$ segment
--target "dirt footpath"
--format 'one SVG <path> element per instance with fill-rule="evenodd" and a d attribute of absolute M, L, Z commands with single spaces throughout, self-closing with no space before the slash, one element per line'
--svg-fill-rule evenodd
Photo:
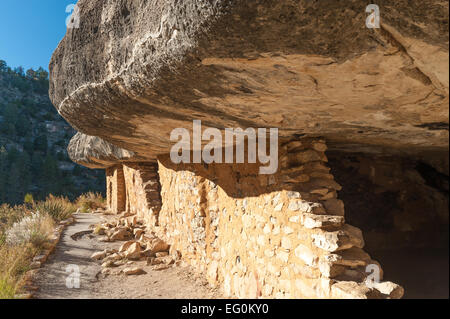
<path fill-rule="evenodd" d="M 147 266 L 145 261 L 133 262 L 133 267 L 138 266 L 147 273 L 139 276 L 127 276 L 123 274 L 106 276 L 101 274 L 102 267 L 99 262 L 90 259 L 91 255 L 95 252 L 104 250 L 108 248 L 118 248 L 122 242 L 107 243 L 98 241 L 98 237 L 90 234 L 90 225 L 97 224 L 108 218 L 107 216 L 88 214 L 78 214 L 74 216 L 78 222 L 66 228 L 62 235 L 61 239 L 54 252 L 36 276 L 33 284 L 40 288 L 33 296 L 38 299 L 127 299 L 131 298 L 150 299 L 164 298 L 169 299 L 183 298 L 196 299 L 221 298 L 217 290 L 211 289 L 205 281 L 197 276 L 187 267 L 173 267 L 159 271 L 153 270 L 151 266 Z M 80 288 L 68 288 L 66 284 L 73 285 L 77 270 L 79 270 Z"/>

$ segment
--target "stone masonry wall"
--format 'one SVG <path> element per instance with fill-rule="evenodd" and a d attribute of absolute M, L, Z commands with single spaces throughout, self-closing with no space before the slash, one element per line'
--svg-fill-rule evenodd
<path fill-rule="evenodd" d="M 156 226 L 158 222 L 158 216 L 161 206 L 160 187 L 158 177 L 158 167 L 156 163 L 127 163 L 123 166 L 126 188 L 126 211 L 137 214 L 140 219 L 144 220 L 149 227 Z"/>
<path fill-rule="evenodd" d="M 122 165 L 115 165 L 117 166 L 110 167 L 106 169 L 107 196 L 107 202 L 109 210 L 116 213 L 120 213 L 125 211 L 126 196 L 126 192 L 124 175 Z"/>
<path fill-rule="evenodd" d="M 151 230 L 171 245 L 171 252 L 181 255 L 184 260 L 206 275 L 211 285 L 222 287 L 226 295 L 242 298 L 399 298 L 404 293 L 402 288 L 390 282 L 379 283 L 369 287 L 364 283 L 366 266 L 370 264 L 379 266 L 363 249 L 364 241 L 360 230 L 344 222 L 344 203 L 337 198 L 336 191 L 342 187 L 335 182 L 327 165 L 325 141 L 318 139 L 303 139 L 284 142 L 280 147 L 280 168 L 275 175 L 259 175 L 257 164 L 188 164 L 174 165 L 167 156 L 159 158 L 159 178 L 161 185 L 162 206 L 157 222 L 150 225 Z"/>

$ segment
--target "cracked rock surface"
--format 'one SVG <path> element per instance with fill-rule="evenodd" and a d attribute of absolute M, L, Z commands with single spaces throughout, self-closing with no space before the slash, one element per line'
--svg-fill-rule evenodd
<path fill-rule="evenodd" d="M 326 137 L 331 150 L 411 156 L 427 162 L 448 175 L 448 2 L 433 0 L 396 1 L 380 0 L 381 29 L 365 28 L 365 2 L 354 0 L 342 2 L 328 1 L 254 0 L 209 1 L 129 0 L 80 0 L 80 29 L 70 29 L 55 52 L 50 64 L 50 96 L 59 111 L 78 131 L 98 139 L 76 136 L 69 151 L 75 161 L 96 167 L 107 167 L 112 162 L 128 161 L 131 155 L 147 162 L 171 150 L 170 131 L 180 127 L 192 130 L 192 120 L 202 120 L 204 128 L 278 127 L 282 136 L 297 134 Z M 118 147 L 104 147 L 110 143 Z"/>

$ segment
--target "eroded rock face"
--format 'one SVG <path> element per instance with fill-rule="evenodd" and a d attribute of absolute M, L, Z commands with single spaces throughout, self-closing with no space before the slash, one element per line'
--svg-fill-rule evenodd
<path fill-rule="evenodd" d="M 170 133 L 175 127 L 191 128 L 193 119 L 203 120 L 204 126 L 221 128 L 230 127 L 279 127 L 281 135 L 305 134 L 324 136 L 332 150 L 337 150 L 418 156 L 431 163 L 437 157 L 447 157 L 448 144 L 448 3 L 441 1 L 378 1 L 381 13 L 382 29 L 365 28 L 365 3 L 357 0 L 340 3 L 329 1 L 217 1 L 150 1 L 80 0 L 80 28 L 70 30 L 55 52 L 51 62 L 51 99 L 61 114 L 79 131 L 98 137 L 125 149 L 146 160 L 155 160 L 157 155 L 167 153 L 171 144 Z M 437 165 L 443 171 L 448 171 L 448 160 L 445 167 Z M 82 155 L 79 162 L 90 164 Z M 122 157 L 114 153 L 113 158 L 121 161 Z"/>
<path fill-rule="evenodd" d="M 400 160 L 392 162 L 391 158 L 413 158 L 414 163 L 426 163 L 427 176 L 448 176 L 448 3 L 441 1 L 380 0 L 381 29 L 366 29 L 366 3 L 356 0 L 338 1 L 244 0 L 175 1 L 167 0 L 79 0 L 80 28 L 70 30 L 55 52 L 50 65 L 51 81 L 50 95 L 59 112 L 80 132 L 70 143 L 69 152 L 73 160 L 86 166 L 107 168 L 107 197 L 110 210 L 117 213 L 135 214 L 161 238 L 164 252 L 170 248 L 205 274 L 212 285 L 222 285 L 227 295 L 243 297 L 372 298 L 400 298 L 404 289 L 388 281 L 376 286 L 366 284 L 367 266 L 380 266 L 362 249 L 365 243 L 360 229 L 349 225 L 344 217 L 344 202 L 337 197 L 342 188 L 335 180 L 326 164 L 327 145 L 336 154 L 362 154 L 377 165 L 366 165 L 364 160 L 347 165 L 346 155 L 340 155 L 343 173 L 356 165 L 360 176 L 351 176 L 352 183 L 367 179 L 383 190 L 403 190 L 408 182 L 407 196 L 398 193 L 398 204 L 403 210 L 391 214 L 402 231 L 422 227 L 422 215 L 438 198 L 437 215 L 448 223 L 448 210 L 441 209 L 448 193 L 434 190 L 434 184 L 420 178 Z M 192 129 L 192 120 L 202 120 L 203 128 L 276 127 L 280 133 L 280 169 L 272 176 L 258 174 L 256 165 L 186 164 L 176 165 L 169 161 L 170 133 L 175 128 Z M 139 234 L 118 229 L 112 236 L 118 239 L 146 238 L 141 229 Z M 417 189 L 430 198 L 422 207 L 408 197 Z M 399 174 L 408 176 L 393 184 L 397 175 L 383 169 L 385 162 Z M 168 256 L 153 255 L 156 247 L 151 247 L 151 265 Z M 376 209 L 366 209 L 369 218 Z M 349 209 L 359 208 L 359 200 Z M 402 222 L 411 216 L 421 217 Z M 381 154 L 387 159 L 376 160 Z"/>
<path fill-rule="evenodd" d="M 135 154 L 134 153 L 115 146 L 96 136 L 89 136 L 78 132 L 71 140 L 68 147 L 68 154 L 73 161 L 91 168 L 106 168 L 111 166 L 118 162 L 136 159 Z"/>

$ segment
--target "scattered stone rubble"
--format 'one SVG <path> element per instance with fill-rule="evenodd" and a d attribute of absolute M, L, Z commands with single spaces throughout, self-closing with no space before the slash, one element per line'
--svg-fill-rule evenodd
<path fill-rule="evenodd" d="M 137 216 L 131 213 L 124 212 L 118 216 L 117 220 L 108 222 L 95 226 L 95 233 L 99 235 L 104 235 L 98 239 L 105 242 L 124 241 L 118 250 L 109 248 L 92 254 L 91 259 L 101 262 L 103 275 L 116 275 L 123 274 L 129 276 L 147 274 L 142 268 L 133 266 L 134 262 L 139 261 L 146 261 L 146 264 L 152 266 L 152 270 L 160 270 L 167 269 L 172 266 L 179 263 L 181 256 L 177 253 L 170 254 L 170 246 L 162 240 L 157 237 L 154 232 L 148 232 L 142 221 L 138 220 Z M 124 265 L 125 268 L 118 270 L 113 270 Z"/>

